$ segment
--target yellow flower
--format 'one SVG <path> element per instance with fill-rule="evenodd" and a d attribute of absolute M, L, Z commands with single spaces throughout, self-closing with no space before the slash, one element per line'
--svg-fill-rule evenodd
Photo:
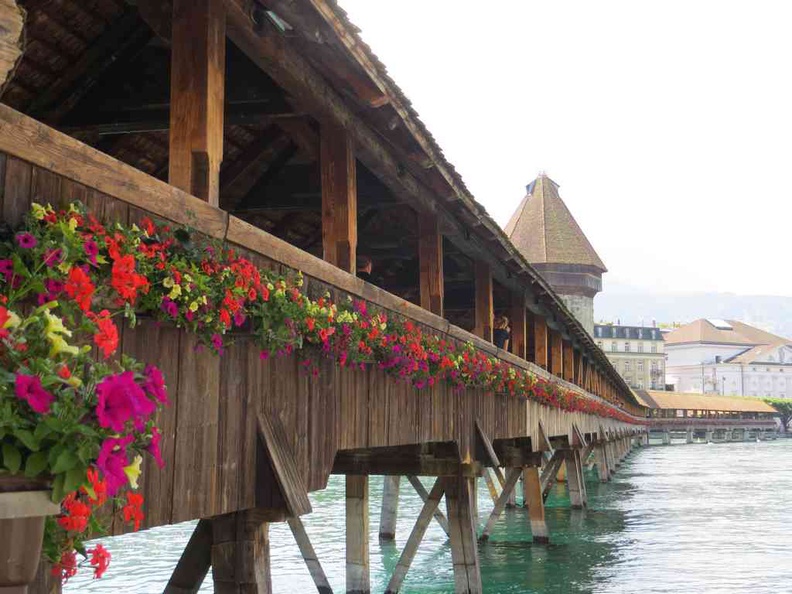
<path fill-rule="evenodd" d="M 68 225 L 71 231 L 74 232 L 78 226 L 78 222 L 76 218 L 73 217 L 69 219 Z"/>
<path fill-rule="evenodd" d="M 79 353 L 79 349 L 75 346 L 69 345 L 59 334 L 48 334 L 47 337 L 50 341 L 51 345 L 49 356 L 53 357 L 61 353 L 65 353 L 73 355 L 77 355 Z"/>
<path fill-rule="evenodd" d="M 135 458 L 131 464 L 123 468 L 124 471 L 128 478 L 130 485 L 133 489 L 138 489 L 138 480 L 141 473 L 141 469 L 142 457 L 139 455 L 135 457 Z"/>
<path fill-rule="evenodd" d="M 174 285 L 174 279 L 170 277 L 169 277 L 163 280 L 163 286 L 166 288 L 172 288 Z"/>
<path fill-rule="evenodd" d="M 79 388 L 82 384 L 82 380 L 78 377 L 73 375 L 67 380 L 66 380 L 68 384 L 75 388 Z"/>
<path fill-rule="evenodd" d="M 193 301 L 189 306 L 189 310 L 192 312 L 196 312 L 198 310 L 199 306 L 198 302 L 197 301 Z"/>
<path fill-rule="evenodd" d="M 50 337 L 56 335 L 72 336 L 72 332 L 65 327 L 61 318 L 50 313 L 50 312 L 46 310 L 42 312 L 47 322 L 45 329 L 45 333 Z"/>
<path fill-rule="evenodd" d="M 20 317 L 11 310 L 7 310 L 7 314 L 9 318 L 3 325 L 3 329 L 15 328 L 19 326 L 21 322 Z"/>
<path fill-rule="evenodd" d="M 45 208 L 41 205 L 37 203 L 32 203 L 31 209 L 33 217 L 37 220 L 42 220 L 46 216 L 47 212 Z"/>
<path fill-rule="evenodd" d="M 175 300 L 181 295 L 182 291 L 180 286 L 178 285 L 174 285 L 169 294 L 169 298 L 172 300 Z"/>

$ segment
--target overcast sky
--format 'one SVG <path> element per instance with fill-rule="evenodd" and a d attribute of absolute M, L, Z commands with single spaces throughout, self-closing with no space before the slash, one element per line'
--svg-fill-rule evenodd
<path fill-rule="evenodd" d="M 604 285 L 624 284 L 668 291 L 708 290 L 792 296 L 790 173 L 792 166 L 792 3 L 780 1 L 643 1 L 423 0 L 339 0 L 368 43 L 386 65 L 478 200 L 502 226 L 525 194 L 525 186 L 542 169 L 559 184 L 562 197 L 608 267 Z"/>

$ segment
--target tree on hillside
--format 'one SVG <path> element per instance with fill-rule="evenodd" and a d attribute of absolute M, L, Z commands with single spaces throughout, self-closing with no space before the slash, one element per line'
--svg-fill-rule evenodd
<path fill-rule="evenodd" d="M 774 407 L 778 412 L 782 427 L 782 431 L 786 432 L 792 418 L 792 399 L 768 398 L 763 400 Z"/>

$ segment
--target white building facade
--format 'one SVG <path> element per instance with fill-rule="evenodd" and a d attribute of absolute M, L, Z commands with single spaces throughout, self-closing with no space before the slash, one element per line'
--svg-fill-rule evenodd
<path fill-rule="evenodd" d="M 603 350 L 613 365 L 631 387 L 640 390 L 665 390 L 665 362 L 664 341 L 661 331 L 655 327 L 626 326 L 610 324 L 594 324 L 594 337 L 599 348 Z"/>
<path fill-rule="evenodd" d="M 674 391 L 732 396 L 743 396 L 792 398 L 792 341 L 737 321 L 713 319 L 701 319 L 667 334 L 665 349 L 667 354 L 666 383 L 673 386 Z"/>

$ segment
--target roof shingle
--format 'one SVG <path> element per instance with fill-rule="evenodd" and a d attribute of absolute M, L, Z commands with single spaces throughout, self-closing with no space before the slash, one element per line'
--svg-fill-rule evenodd
<path fill-rule="evenodd" d="M 528 193 L 512 216 L 504 230 L 512 242 L 532 264 L 563 264 L 586 265 L 595 267 L 605 273 L 607 269 L 560 196 L 558 190 L 558 185 L 544 174 L 540 174 L 538 178 L 527 186 Z"/>

